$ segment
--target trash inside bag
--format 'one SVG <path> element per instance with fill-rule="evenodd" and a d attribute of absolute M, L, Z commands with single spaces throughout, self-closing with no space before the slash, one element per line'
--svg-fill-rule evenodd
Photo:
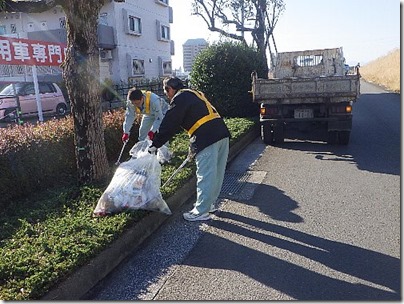
<path fill-rule="evenodd" d="M 137 158 L 142 155 L 144 154 L 144 152 L 148 150 L 149 146 L 151 146 L 152 142 L 150 139 L 145 139 L 147 140 L 139 141 L 130 149 L 129 153 L 132 157 L 133 158 Z M 160 164 L 162 164 L 166 162 L 170 162 L 171 159 L 173 155 L 173 152 L 165 145 L 163 145 L 163 146 L 157 149 L 157 160 L 158 160 Z"/>
<path fill-rule="evenodd" d="M 171 211 L 162 197 L 160 190 L 161 182 L 161 166 L 156 156 L 148 153 L 147 149 L 136 154 L 137 158 L 133 158 L 120 164 L 115 173 L 110 183 L 100 198 L 93 212 L 93 216 L 103 216 L 123 211 L 130 209 L 134 210 L 139 209 L 158 211 L 170 215 Z"/>

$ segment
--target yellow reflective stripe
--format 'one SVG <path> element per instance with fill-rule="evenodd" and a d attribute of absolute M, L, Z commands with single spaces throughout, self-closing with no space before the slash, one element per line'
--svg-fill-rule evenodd
<path fill-rule="evenodd" d="M 217 113 L 212 113 L 203 117 L 196 122 L 188 131 L 188 135 L 191 137 L 194 132 L 202 125 L 207 122 L 216 118 L 220 118 L 220 115 Z"/>
<path fill-rule="evenodd" d="M 204 95 L 203 93 L 195 90 L 187 89 L 182 89 L 179 91 L 187 91 L 193 93 L 200 99 L 204 101 L 208 109 L 209 113 L 213 113 L 213 109 L 216 110 L 210 103 Z"/>
<path fill-rule="evenodd" d="M 150 101 L 151 91 L 142 91 L 142 93 L 146 95 L 145 102 L 145 114 L 150 114 Z M 136 109 L 137 114 L 141 114 L 141 111 L 137 106 Z"/>
<path fill-rule="evenodd" d="M 179 91 L 186 91 L 194 93 L 198 98 L 205 102 L 205 104 L 208 110 L 209 114 L 199 119 L 188 131 L 188 135 L 191 137 L 196 130 L 202 125 L 207 122 L 216 118 L 220 118 L 220 115 L 216 112 L 214 112 L 215 109 L 210 103 L 207 99 L 202 92 L 194 91 L 196 90 L 187 89 L 183 89 Z"/>

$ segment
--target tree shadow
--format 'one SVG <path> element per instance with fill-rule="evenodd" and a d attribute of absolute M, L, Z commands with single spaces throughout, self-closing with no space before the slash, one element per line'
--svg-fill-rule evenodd
<path fill-rule="evenodd" d="M 400 300 L 400 259 L 351 245 L 329 240 L 267 222 L 260 221 L 231 213 L 222 211 L 217 214 L 218 220 L 212 221 L 211 226 L 247 238 L 257 240 L 269 246 L 280 248 L 320 263 L 341 273 L 359 278 L 369 282 L 383 286 L 384 290 L 358 283 L 352 283 L 327 276 L 262 252 L 210 233 L 204 235 L 183 264 L 199 267 L 222 269 L 226 269 L 239 272 L 267 286 L 284 293 L 298 300 Z M 271 233 L 272 235 L 257 232 L 260 230 Z M 210 256 L 216 258 L 206 258 L 207 249 Z M 255 230 L 247 229 L 248 225 L 253 226 Z M 292 240 L 286 240 L 285 236 Z"/>

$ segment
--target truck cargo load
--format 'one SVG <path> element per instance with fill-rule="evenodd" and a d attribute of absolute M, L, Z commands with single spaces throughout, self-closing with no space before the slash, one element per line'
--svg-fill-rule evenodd
<path fill-rule="evenodd" d="M 307 131 L 308 127 L 323 128 L 327 133 L 327 141 L 331 144 L 348 144 L 352 125 L 352 106 L 360 94 L 360 81 L 359 66 L 348 70 L 343 54 L 342 47 L 332 49 L 321 49 L 278 53 L 272 68 L 272 77 L 268 79 L 257 78 L 256 72 L 252 74 L 252 90 L 253 102 L 260 103 L 261 138 L 267 144 L 278 144 L 283 143 L 288 130 L 294 126 L 300 127 L 304 125 Z"/>

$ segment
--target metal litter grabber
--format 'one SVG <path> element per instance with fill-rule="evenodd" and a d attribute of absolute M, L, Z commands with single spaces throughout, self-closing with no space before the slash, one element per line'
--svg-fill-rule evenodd
<path fill-rule="evenodd" d="M 189 153 L 187 157 L 183 162 L 174 172 L 169 178 L 162 186 L 163 187 L 167 185 L 180 170 L 192 159 L 192 155 L 190 154 Z"/>
<path fill-rule="evenodd" d="M 120 154 L 117 161 L 116 161 L 115 165 L 119 166 L 118 165 L 120 164 L 120 160 L 125 147 L 128 141 L 129 140 L 125 141 L 120 152 Z"/>

